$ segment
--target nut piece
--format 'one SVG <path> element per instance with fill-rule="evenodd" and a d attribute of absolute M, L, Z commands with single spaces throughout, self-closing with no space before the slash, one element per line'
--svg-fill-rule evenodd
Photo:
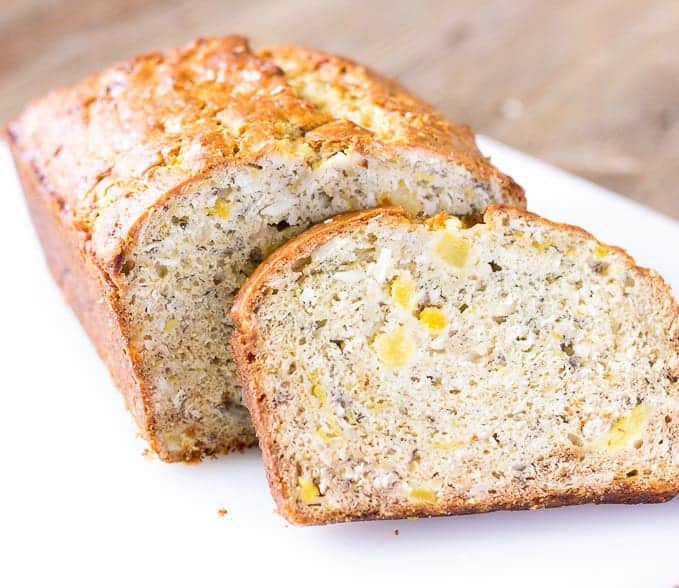
<path fill-rule="evenodd" d="M 218 216 L 224 219 L 229 218 L 231 211 L 231 206 L 227 201 L 222 198 L 218 198 L 215 202 L 213 206 L 208 208 L 207 211 L 209 215 Z"/>
<path fill-rule="evenodd" d="M 178 323 L 177 319 L 173 318 L 170 318 L 165 321 L 164 328 L 164 332 L 168 333 L 172 331 L 177 327 Z"/>
<path fill-rule="evenodd" d="M 374 344 L 374 349 L 381 361 L 388 367 L 397 368 L 405 366 L 414 351 L 414 345 L 409 339 L 407 331 L 404 327 L 398 327 L 391 332 L 378 335 L 375 339 Z"/>
<path fill-rule="evenodd" d="M 439 332 L 443 330 L 447 324 L 447 319 L 442 310 L 436 307 L 425 307 L 420 313 L 419 318 L 420 322 L 426 326 L 430 331 Z"/>
<path fill-rule="evenodd" d="M 305 504 L 320 504 L 320 492 L 318 487 L 311 479 L 304 477 L 300 477 L 298 480 L 298 485 L 300 497 Z"/>
<path fill-rule="evenodd" d="M 392 282 L 390 290 L 390 295 L 395 304 L 407 311 L 412 310 L 415 287 L 415 283 L 412 277 L 407 274 L 401 274 Z"/>
<path fill-rule="evenodd" d="M 436 504 L 438 499 L 436 492 L 430 489 L 423 487 L 418 487 L 410 490 L 409 497 L 415 501 L 426 504 Z"/>
<path fill-rule="evenodd" d="M 591 447 L 596 450 L 603 451 L 618 451 L 631 444 L 639 439 L 647 423 L 649 416 L 649 410 L 647 405 L 642 402 L 632 409 L 629 413 L 618 418 L 611 426 L 610 430 L 600 438 L 591 443 Z"/>
<path fill-rule="evenodd" d="M 438 239 L 434 249 L 435 253 L 446 263 L 455 267 L 460 268 L 464 267 L 469 253 L 470 247 L 469 240 L 454 233 L 450 230 L 446 228 L 442 233 Z"/>

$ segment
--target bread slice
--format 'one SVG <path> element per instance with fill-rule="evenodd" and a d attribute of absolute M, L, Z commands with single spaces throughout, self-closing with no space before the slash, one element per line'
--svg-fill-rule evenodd
<path fill-rule="evenodd" d="M 163 459 L 181 461 L 256 443 L 229 349 L 223 343 L 233 331 L 228 312 L 237 289 L 267 253 L 301 230 L 338 212 L 369 208 L 384 202 L 399 203 L 415 213 L 474 214 L 493 202 L 525 203 L 522 190 L 509 178 L 501 174 L 478 152 L 470 128 L 449 123 L 440 114 L 396 84 L 348 60 L 301 48 L 276 48 L 253 52 L 242 37 L 202 39 L 182 49 L 131 59 L 74 87 L 60 90 L 31 105 L 7 130 L 30 208 L 51 270 L 109 367 L 141 429 Z"/>
<path fill-rule="evenodd" d="M 346 215 L 312 228 L 274 253 L 243 286 L 231 313 L 237 330 L 231 341 L 262 450 L 271 489 L 282 515 L 295 524 L 325 523 L 355 519 L 456 514 L 503 509 L 539 508 L 589 502 L 660 502 L 679 492 L 679 311 L 665 282 L 651 270 L 639 268 L 622 249 L 603 245 L 580 228 L 557 224 L 514 208 L 492 206 L 476 225 L 440 214 L 422 223 L 393 208 Z"/>

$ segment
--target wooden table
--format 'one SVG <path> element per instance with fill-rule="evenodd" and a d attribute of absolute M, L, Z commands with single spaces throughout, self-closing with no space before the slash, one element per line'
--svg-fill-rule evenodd
<path fill-rule="evenodd" d="M 405 84 L 459 122 L 467 122 L 480 131 L 679 218 L 679 3 L 675 0 L 409 0 L 363 0 L 358 2 L 291 0 L 1 0 L 0 19 L 0 120 L 14 116 L 28 100 L 60 84 L 75 82 L 89 73 L 132 54 L 183 43 L 196 36 L 237 32 L 251 36 L 254 45 L 278 43 L 305 44 L 356 58 L 403 80 Z"/>

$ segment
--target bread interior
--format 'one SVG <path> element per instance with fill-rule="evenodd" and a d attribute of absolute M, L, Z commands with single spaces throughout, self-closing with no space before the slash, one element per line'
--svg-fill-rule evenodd
<path fill-rule="evenodd" d="M 159 441 L 157 449 L 165 460 L 188 459 L 254 444 L 256 440 L 247 410 L 242 403 L 241 391 L 228 343 L 233 329 L 228 315 L 234 297 L 243 281 L 272 250 L 310 225 L 339 212 L 368 208 L 385 203 L 399 204 L 414 214 L 431 214 L 439 210 L 465 215 L 480 212 L 488 203 L 501 198 L 499 184 L 480 185 L 465 168 L 413 151 L 403 151 L 386 160 L 339 152 L 324 159 L 296 153 L 265 157 L 256 165 L 241 165 L 219 170 L 153 210 L 143 224 L 123 265 L 123 295 L 121 306 L 126 311 L 125 322 L 144 379 L 150 383 L 153 433 Z"/>
<path fill-rule="evenodd" d="M 449 511 L 539 503 L 555 496 L 588 495 L 592 500 L 619 492 L 644 492 L 663 482 L 675 485 L 679 465 L 677 329 L 672 298 L 663 282 L 639 271 L 622 251 L 604 246 L 582 232 L 500 209 L 486 216 L 486 222 L 467 227 L 457 219 L 426 224 L 380 218 L 338 233 L 271 276 L 245 316 L 255 338 L 249 349 L 252 393 L 257 395 L 266 451 L 293 519 L 306 521 Z"/>

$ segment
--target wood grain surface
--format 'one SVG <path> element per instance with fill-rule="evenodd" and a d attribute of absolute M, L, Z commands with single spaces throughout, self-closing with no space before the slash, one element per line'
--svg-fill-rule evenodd
<path fill-rule="evenodd" d="M 365 0 L 357 2 L 288 0 L 0 0 L 0 121 L 16 115 L 26 102 L 53 87 L 74 82 L 108 64 L 134 54 L 184 43 L 197 36 L 239 33 L 249 36 L 255 46 L 266 44 L 304 44 L 353 57 L 402 80 L 409 87 L 457 121 L 466 122 L 482 132 L 679 218 L 679 2 L 675 0 L 426 0 Z"/>

